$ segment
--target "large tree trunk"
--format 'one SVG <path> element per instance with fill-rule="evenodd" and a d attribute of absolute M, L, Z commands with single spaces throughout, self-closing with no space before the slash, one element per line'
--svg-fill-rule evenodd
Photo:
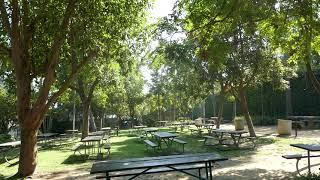
<path fill-rule="evenodd" d="M 29 176 L 33 174 L 36 168 L 37 162 L 37 130 L 34 130 L 29 127 L 22 127 L 21 132 L 21 143 L 20 152 L 19 163 L 18 176 L 23 177 Z"/>
<path fill-rule="evenodd" d="M 88 119 L 89 111 L 89 103 L 83 103 L 83 110 L 82 125 L 82 135 L 81 137 L 82 139 L 88 136 L 89 132 L 89 123 Z"/>
<path fill-rule="evenodd" d="M 245 94 L 245 92 L 244 88 L 240 88 L 239 91 L 239 95 L 240 103 L 242 110 L 243 114 L 245 117 L 246 122 L 248 127 L 249 132 L 251 137 L 256 137 L 256 136 L 253 124 L 251 118 L 251 117 L 249 113 L 247 102 Z"/>
<path fill-rule="evenodd" d="M 224 102 L 224 95 L 220 95 L 219 104 L 218 114 L 218 118 L 216 124 L 216 128 L 219 129 L 220 127 L 223 116 Z"/>

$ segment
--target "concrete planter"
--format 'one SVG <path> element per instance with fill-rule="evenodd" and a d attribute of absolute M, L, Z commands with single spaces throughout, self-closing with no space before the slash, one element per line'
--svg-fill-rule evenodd
<path fill-rule="evenodd" d="M 238 130 L 236 131 L 240 130 L 244 130 L 244 119 L 242 118 L 235 118 L 234 121 L 235 130 Z"/>
<path fill-rule="evenodd" d="M 290 120 L 278 119 L 278 123 L 277 130 L 279 135 L 291 135 L 292 127 L 292 121 Z"/>

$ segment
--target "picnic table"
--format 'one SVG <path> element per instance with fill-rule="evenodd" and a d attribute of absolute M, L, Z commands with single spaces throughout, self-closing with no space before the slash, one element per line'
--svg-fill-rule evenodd
<path fill-rule="evenodd" d="M 165 145 L 166 143 L 167 148 L 171 148 L 172 142 L 173 144 L 173 140 L 176 136 L 177 138 L 177 135 L 172 133 L 166 132 L 156 132 L 155 131 L 154 136 L 158 142 L 160 149 L 161 147 L 161 146 L 162 141 Z"/>
<path fill-rule="evenodd" d="M 156 121 L 160 124 L 158 125 L 165 127 L 168 121 Z"/>
<path fill-rule="evenodd" d="M 91 136 L 104 136 L 106 132 L 104 131 L 95 131 L 97 132 L 92 132 L 87 135 Z"/>
<path fill-rule="evenodd" d="M 308 168 L 308 174 L 312 173 L 311 172 L 310 158 L 313 156 L 309 154 L 311 153 L 309 152 L 313 152 L 320 151 L 320 145 L 312 144 L 290 144 L 290 146 L 291 146 L 302 149 L 307 150 Z"/>
<path fill-rule="evenodd" d="M 151 136 L 155 135 L 153 134 L 159 130 L 156 128 L 146 128 L 144 129 L 146 137 L 148 136 L 149 133 Z"/>
<path fill-rule="evenodd" d="M 75 129 L 76 130 L 66 130 L 66 132 L 70 134 L 77 133 L 79 131 Z"/>
<path fill-rule="evenodd" d="M 21 141 L 11 141 L 13 142 L 9 142 L 0 144 L 0 149 L 5 149 L 6 151 L 3 153 L 3 156 L 5 160 L 8 164 L 13 164 L 11 163 L 10 163 L 7 157 L 7 155 L 8 151 L 6 150 L 10 150 L 12 148 L 13 148 L 17 147 L 21 145 Z M 13 158 L 15 158 L 19 155 L 18 153 L 18 155 Z"/>
<path fill-rule="evenodd" d="M 234 146 L 239 147 L 240 141 L 242 137 L 242 134 L 248 133 L 248 132 L 243 130 L 239 131 L 223 129 L 213 129 L 215 130 L 211 130 L 211 133 L 217 138 L 219 143 L 217 144 L 225 145 L 229 145 L 223 143 L 226 139 L 225 140 L 225 135 L 230 135 L 233 141 L 233 145 L 236 145 Z"/>
<path fill-rule="evenodd" d="M 203 124 L 203 127 L 207 129 L 208 131 L 209 136 L 210 135 L 212 130 L 214 129 L 215 124 Z"/>
<path fill-rule="evenodd" d="M 101 141 L 103 138 L 103 136 L 88 136 L 86 137 L 80 141 L 84 143 L 87 148 L 88 145 L 92 143 L 93 147 L 92 145 L 92 151 L 93 153 L 95 148 L 94 147 L 95 142 L 96 143 L 98 143 L 98 153 L 101 153 Z M 85 155 L 86 153 L 86 148 L 85 149 Z M 89 151 L 88 153 L 90 153 Z"/>
<path fill-rule="evenodd" d="M 178 171 L 197 178 L 202 179 L 212 179 L 212 168 L 213 164 L 219 161 L 224 161 L 228 159 L 213 153 L 197 153 L 195 154 L 163 156 L 156 157 L 136 158 L 120 160 L 114 160 L 95 162 L 92 166 L 90 174 L 105 173 L 105 178 L 108 180 L 114 177 L 129 176 L 134 176 L 129 179 L 133 179 L 143 174 L 159 173 L 163 172 L 167 172 Z M 206 171 L 206 178 L 202 178 L 200 170 L 204 168 Z M 198 175 L 186 171 L 192 169 L 198 169 Z"/>
<path fill-rule="evenodd" d="M 57 137 L 59 134 L 57 133 L 44 133 L 42 134 L 38 134 L 37 137 L 41 139 L 39 140 L 43 139 L 46 145 L 48 143 L 49 139 Z"/>
<path fill-rule="evenodd" d="M 304 122 L 307 122 L 307 126 L 309 129 L 313 128 L 315 123 L 320 123 L 320 116 L 288 116 L 287 118 L 293 121 L 294 125 L 295 133 L 295 137 L 297 137 L 298 133 L 297 135 L 298 128 L 298 124 L 304 124 Z"/>

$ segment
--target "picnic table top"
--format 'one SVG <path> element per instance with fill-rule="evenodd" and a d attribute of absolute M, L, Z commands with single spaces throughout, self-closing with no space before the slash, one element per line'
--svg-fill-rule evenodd
<path fill-rule="evenodd" d="M 320 116 L 289 116 L 286 118 L 291 119 L 320 119 Z"/>
<path fill-rule="evenodd" d="M 297 148 L 299 148 L 310 151 L 320 151 L 320 145 L 318 144 L 291 144 L 289 145 Z"/>
<path fill-rule="evenodd" d="M 53 137 L 58 135 L 58 133 L 45 133 L 41 134 L 36 135 L 41 138 L 42 137 L 46 138 L 49 137 Z"/>
<path fill-rule="evenodd" d="M 76 130 L 66 130 L 66 132 L 78 132 L 78 130 L 74 129 Z"/>
<path fill-rule="evenodd" d="M 158 131 L 158 128 L 145 128 L 144 131 L 149 132 L 153 132 Z"/>
<path fill-rule="evenodd" d="M 91 136 L 103 136 L 105 133 L 105 131 L 95 131 L 97 132 L 92 132 L 87 135 Z"/>
<path fill-rule="evenodd" d="M 111 127 L 104 127 L 102 128 L 100 129 L 102 130 L 111 130 Z"/>
<path fill-rule="evenodd" d="M 8 142 L 0 144 L 0 147 L 13 147 L 20 146 L 21 145 L 21 141 L 11 141 L 13 142 Z"/>
<path fill-rule="evenodd" d="M 155 133 L 154 134 L 154 135 L 160 138 L 172 138 L 177 137 L 177 135 L 172 133 L 166 132 L 157 132 Z"/>
<path fill-rule="evenodd" d="M 122 160 L 118 160 L 102 161 L 94 163 L 91 169 L 90 174 L 117 171 L 134 169 L 159 167 L 173 165 L 177 165 L 190 164 L 206 162 L 213 161 L 223 161 L 228 159 L 213 153 L 198 153 L 196 154 L 179 155 L 167 156 L 152 157 L 140 158 L 128 159 Z"/>
<path fill-rule="evenodd" d="M 148 126 L 140 125 L 138 126 L 133 126 L 134 129 L 138 129 L 145 128 Z"/>
<path fill-rule="evenodd" d="M 222 129 L 216 129 L 212 130 L 212 132 L 223 133 L 236 134 L 240 134 L 249 133 L 247 131 L 243 130 L 238 131 L 234 130 Z"/>
<path fill-rule="evenodd" d="M 211 127 L 216 125 L 214 124 L 203 124 L 203 126 L 207 127 Z"/>
<path fill-rule="evenodd" d="M 98 141 L 101 141 L 99 140 L 103 139 L 103 136 L 88 136 L 81 140 L 81 142 Z"/>

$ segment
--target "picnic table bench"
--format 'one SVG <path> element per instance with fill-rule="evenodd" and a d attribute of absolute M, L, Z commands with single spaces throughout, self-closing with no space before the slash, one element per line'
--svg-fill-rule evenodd
<path fill-rule="evenodd" d="M 219 161 L 224 161 L 228 159 L 213 153 L 198 153 L 196 154 L 179 155 L 167 156 L 151 157 L 141 158 L 137 158 L 121 160 L 114 160 L 95 162 L 92 166 L 90 174 L 105 173 L 105 176 L 99 176 L 96 178 L 105 178 L 108 180 L 114 177 L 129 176 L 133 176 L 129 179 L 133 179 L 143 174 L 160 173 L 165 172 L 178 171 L 197 178 L 202 179 L 212 179 L 212 168 L 213 164 Z M 191 169 L 198 169 L 198 174 L 195 174 L 185 171 Z M 201 169 L 206 169 L 206 178 L 201 176 Z"/>
<path fill-rule="evenodd" d="M 158 145 L 157 144 L 149 140 L 144 140 L 145 145 L 146 143 L 147 150 L 149 146 L 150 147 L 153 148 L 154 152 L 156 147 L 157 149 Z"/>
<path fill-rule="evenodd" d="M 302 149 L 307 150 L 307 154 L 305 155 L 299 154 L 283 155 L 282 157 L 286 159 L 296 159 L 296 170 L 299 175 L 301 175 L 300 173 L 301 169 L 299 169 L 299 161 L 304 158 L 307 158 L 308 162 L 308 166 L 305 168 L 301 168 L 304 169 L 308 169 L 308 174 L 312 173 L 311 172 L 311 163 L 310 159 L 316 157 L 320 157 L 320 155 L 311 155 L 310 152 L 320 151 L 320 145 L 310 144 L 290 144 L 290 146 Z"/>
<path fill-rule="evenodd" d="M 185 144 L 186 144 L 188 143 L 184 141 L 176 138 L 174 138 L 173 141 L 181 145 L 182 145 L 182 152 L 184 152 L 184 148 Z"/>

